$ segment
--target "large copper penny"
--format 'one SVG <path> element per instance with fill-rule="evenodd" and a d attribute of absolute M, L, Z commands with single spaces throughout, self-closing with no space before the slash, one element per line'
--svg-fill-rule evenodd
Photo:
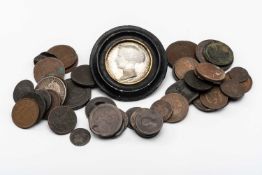
<path fill-rule="evenodd" d="M 223 93 L 232 99 L 236 100 L 240 98 L 244 95 L 245 92 L 243 87 L 241 85 L 237 80 L 232 79 L 230 80 L 226 80 L 222 83 L 220 87 Z"/>
<path fill-rule="evenodd" d="M 240 83 L 245 81 L 249 79 L 250 75 L 249 77 L 249 74 L 246 69 L 245 69 L 241 67 L 235 67 L 231 69 L 228 73 L 231 79 L 234 79 L 240 82 Z"/>
<path fill-rule="evenodd" d="M 167 122 L 172 123 L 179 122 L 183 120 L 186 116 L 188 112 L 189 108 L 189 105 L 187 99 L 183 96 L 179 94 L 175 93 L 171 93 L 166 95 L 161 99 L 167 102 L 171 105 L 173 112 L 171 116 L 167 121 Z"/>
<path fill-rule="evenodd" d="M 179 79 L 183 79 L 185 74 L 189 71 L 192 70 L 194 70 L 196 66 L 198 63 L 196 59 L 195 58 L 187 57 L 183 57 L 176 61 L 174 65 L 173 66 L 173 71 L 177 78 Z"/>
<path fill-rule="evenodd" d="M 223 81 L 225 78 L 225 74 L 224 70 L 223 70 L 219 67 L 209 63 L 201 63 L 197 65 L 195 71 L 197 74 L 199 76 L 205 80 L 216 83 Z"/>
<path fill-rule="evenodd" d="M 251 77 L 250 77 L 245 81 L 240 83 L 240 84 L 242 87 L 245 93 L 247 93 L 252 87 L 253 82 Z"/>
<path fill-rule="evenodd" d="M 196 49 L 196 57 L 199 62 L 204 63 L 202 62 L 207 62 L 204 55 L 203 56 L 203 52 L 206 46 L 211 43 L 217 41 L 215 40 L 208 39 L 208 40 L 201 41 L 197 46 Z"/>
<path fill-rule="evenodd" d="M 155 102 L 151 105 L 150 109 L 156 112 L 158 112 L 163 119 L 163 121 L 167 121 L 171 116 L 173 112 L 171 105 L 167 102 L 163 100 L 159 100 Z"/>
<path fill-rule="evenodd" d="M 194 106 L 201 111 L 206 112 L 211 112 L 216 111 L 216 110 L 208 108 L 201 103 L 200 98 L 198 98 L 194 100 L 193 103 Z"/>

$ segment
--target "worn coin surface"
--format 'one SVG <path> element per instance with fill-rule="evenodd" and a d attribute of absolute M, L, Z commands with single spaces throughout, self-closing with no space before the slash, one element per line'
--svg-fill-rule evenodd
<path fill-rule="evenodd" d="M 242 87 L 245 93 L 247 93 L 252 87 L 253 81 L 251 77 L 250 77 L 245 81 L 240 83 L 240 84 Z"/>
<path fill-rule="evenodd" d="M 48 91 L 46 90 L 36 90 L 35 92 L 41 96 L 44 100 L 46 105 L 46 109 L 47 111 L 50 107 L 52 102 L 52 98 Z"/>
<path fill-rule="evenodd" d="M 55 133 L 59 135 L 64 135 L 70 133 L 76 126 L 77 121 L 77 117 L 75 113 L 71 108 L 64 106 L 61 106 L 54 108 L 50 113 L 48 117 L 48 124 L 51 130 Z"/>
<path fill-rule="evenodd" d="M 91 112 L 89 118 L 89 125 L 92 132 L 97 135 L 103 138 L 108 138 L 114 136 L 120 129 L 122 125 L 123 119 L 121 111 L 115 106 L 111 104 L 103 104 L 96 106 Z"/>
<path fill-rule="evenodd" d="M 66 106 L 67 106 L 75 110 L 79 109 L 86 105 L 89 100 L 90 100 L 91 96 L 91 89 L 89 88 L 84 88 L 77 85 L 70 79 L 68 79 L 64 82 L 66 82 L 67 90 L 67 96 L 63 105 Z"/>
<path fill-rule="evenodd" d="M 171 116 L 167 121 L 167 122 L 172 123 L 179 122 L 183 120 L 186 116 L 188 112 L 189 108 L 189 104 L 187 100 L 183 95 L 176 93 L 171 93 L 166 95 L 161 99 L 167 102 L 171 105 L 173 112 Z"/>
<path fill-rule="evenodd" d="M 59 60 L 55 58 L 51 58 L 49 57 L 40 61 L 35 65 L 34 70 L 34 77 L 36 81 L 37 82 L 38 82 L 42 79 L 48 76 L 55 76 L 60 78 L 63 79 L 65 74 L 65 69 L 63 63 Z"/>
<path fill-rule="evenodd" d="M 13 108 L 12 113 L 12 119 L 16 126 L 24 129 L 29 128 L 36 124 L 38 120 L 39 116 L 39 107 L 37 103 L 34 99 L 29 98 L 26 98 L 18 100 Z"/>
<path fill-rule="evenodd" d="M 196 59 L 195 58 L 187 57 L 183 57 L 176 61 L 174 65 L 173 66 L 173 73 L 175 74 L 178 79 L 183 79 L 186 73 L 191 70 L 194 70 L 196 66 L 198 63 Z"/>
<path fill-rule="evenodd" d="M 140 109 L 140 107 L 131 107 L 133 108 L 129 108 L 126 112 L 126 113 L 128 117 L 128 127 L 131 129 L 133 129 L 131 123 L 131 117 L 133 113 L 134 112 L 138 109 Z"/>
<path fill-rule="evenodd" d="M 205 80 L 216 83 L 219 82 L 223 81 L 225 78 L 225 74 L 224 70 L 219 67 L 214 65 L 210 63 L 201 63 L 197 65 L 195 71 L 199 77 L 200 77 Z"/>
<path fill-rule="evenodd" d="M 49 109 L 47 110 L 45 115 L 44 118 L 45 119 L 47 120 L 50 113 L 53 109 L 61 105 L 61 99 L 57 92 L 56 92 L 52 90 L 47 90 L 49 93 L 51 97 L 51 105 Z"/>
<path fill-rule="evenodd" d="M 35 64 L 41 60 L 46 58 L 49 57 L 56 58 L 56 56 L 47 52 L 43 52 L 41 53 L 37 56 L 34 58 L 34 64 Z"/>
<path fill-rule="evenodd" d="M 89 65 L 83 65 L 79 66 L 72 71 L 71 76 L 72 81 L 77 84 L 81 86 L 88 87 L 95 87 L 95 83 L 92 76 L 91 72 L 90 67 Z"/>
<path fill-rule="evenodd" d="M 123 121 L 120 129 L 115 135 L 115 137 L 118 137 L 119 136 L 124 132 L 128 125 L 128 118 L 126 113 L 120 109 L 119 109 L 122 115 Z"/>
<path fill-rule="evenodd" d="M 26 94 L 30 92 L 34 92 L 34 87 L 33 83 L 29 80 L 23 80 L 19 82 L 14 89 L 13 94 L 13 98 L 15 102 L 23 98 Z"/>
<path fill-rule="evenodd" d="M 208 108 L 201 103 L 200 98 L 198 98 L 194 100 L 193 103 L 194 106 L 201 111 L 206 112 L 212 112 L 217 110 Z"/>
<path fill-rule="evenodd" d="M 240 98 L 244 95 L 245 92 L 244 89 L 237 80 L 231 79 L 232 80 L 227 80 L 223 82 L 220 86 L 221 89 L 223 93 L 232 99 L 236 100 Z"/>
<path fill-rule="evenodd" d="M 160 115 L 163 119 L 164 122 L 168 120 L 171 116 L 173 112 L 171 105 L 167 102 L 163 100 L 159 100 L 155 102 L 151 105 L 150 109 L 160 114 Z"/>
<path fill-rule="evenodd" d="M 170 44 L 166 50 L 168 61 L 169 65 L 172 67 L 176 61 L 180 59 L 181 58 L 186 57 L 190 57 L 194 58 L 196 57 L 195 54 L 196 46 L 198 46 L 194 43 L 189 41 L 177 41 L 171 44 Z"/>
<path fill-rule="evenodd" d="M 200 91 L 206 91 L 212 88 L 212 85 L 210 83 L 203 80 L 202 80 L 195 75 L 194 70 L 192 70 L 187 72 L 184 78 L 185 82 L 187 85 L 195 90 Z"/>
<path fill-rule="evenodd" d="M 207 40 L 202 41 L 197 45 L 196 50 L 196 57 L 199 62 L 204 63 L 202 62 L 207 62 L 204 55 L 203 54 L 205 47 L 209 44 L 213 42 L 216 42 L 216 40 L 213 40 L 209 39 Z"/>
<path fill-rule="evenodd" d="M 246 69 L 245 69 L 241 67 L 235 67 L 231 69 L 228 73 L 231 79 L 234 79 L 241 83 L 242 82 L 243 82 L 249 79 L 250 75 L 249 77 L 249 74 Z"/>
<path fill-rule="evenodd" d="M 87 144 L 87 142 L 88 144 L 91 138 L 91 135 L 89 131 L 83 128 L 78 128 L 76 129 L 75 129 L 71 132 L 70 136 L 70 140 L 73 145 L 78 146 L 83 146 Z"/>

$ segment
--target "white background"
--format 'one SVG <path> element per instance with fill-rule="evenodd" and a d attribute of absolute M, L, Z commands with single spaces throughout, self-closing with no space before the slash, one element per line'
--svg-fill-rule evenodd
<path fill-rule="evenodd" d="M 136 0 L 129 1 L 117 0 L 97 1 L 63 0 L 59 1 L 51 0 L 38 1 L 34 0 L 0 0 L 0 73 L 1 77 L 0 98 L 0 175 L 18 174 L 23 175 L 72 174 L 109 175 L 126 174 L 124 175 L 144 174 L 211 175 L 262 175 L 262 127 L 261 104 L 262 92 L 261 35 L 262 29 L 261 25 L 262 7 L 258 0 L 238 1 L 221 0 L 217 1 L 199 0 L 195 1 L 179 0 L 166 1 L 162 0 L 157 2 Z M 14 104 L 12 97 L 13 89 L 18 81 L 25 79 L 33 80 L 33 58 L 38 54 L 57 44 L 67 44 L 73 46 L 79 55 L 79 64 L 88 64 L 92 47 L 98 37 L 104 32 L 116 26 L 127 24 L 140 26 L 154 33 L 162 42 L 165 48 L 172 42 L 178 40 L 190 40 L 197 43 L 205 39 L 216 39 L 225 42 L 233 49 L 235 57 L 234 66 L 242 66 L 246 68 L 253 78 L 254 84 L 253 89 L 239 102 L 230 103 L 224 110 L 214 113 L 203 113 L 191 106 L 187 118 L 179 124 L 165 124 L 160 134 L 155 138 L 148 140 L 142 139 L 129 129 L 119 138 L 112 140 L 103 140 L 93 137 L 88 145 L 81 147 L 74 147 L 69 140 L 69 135 L 59 136 L 52 133 L 45 121 L 30 129 L 26 130 L 19 129 L 11 121 L 11 111 Z M 166 88 L 174 82 L 169 69 L 165 80 L 158 90 L 146 99 L 136 102 L 116 102 L 119 107 L 125 110 L 134 106 L 149 107 L 151 103 L 163 96 Z M 76 112 L 78 117 L 77 127 L 89 128 L 83 109 Z M 92 91 L 92 97 L 105 95 L 97 89 Z"/>

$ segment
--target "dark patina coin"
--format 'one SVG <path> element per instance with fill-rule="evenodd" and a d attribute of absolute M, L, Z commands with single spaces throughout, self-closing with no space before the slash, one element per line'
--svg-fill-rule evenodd
<path fill-rule="evenodd" d="M 206 91 L 212 88 L 212 85 L 209 83 L 203 80 L 202 80 L 196 76 L 193 70 L 192 70 L 188 72 L 187 72 L 184 78 L 185 82 L 187 85 L 195 90 L 200 91 Z"/>
<path fill-rule="evenodd" d="M 232 80 L 227 80 L 222 83 L 220 87 L 223 93 L 232 99 L 236 100 L 240 98 L 244 95 L 245 92 L 244 89 L 237 80 L 231 79 Z"/>
<path fill-rule="evenodd" d="M 71 133 L 70 136 L 70 140 L 73 145 L 78 146 L 83 146 L 87 144 L 90 140 L 91 139 L 91 135 L 89 131 L 83 128 L 76 128 L 78 129 L 74 129 Z"/>
<path fill-rule="evenodd" d="M 210 63 L 201 63 L 196 66 L 195 73 L 197 73 L 197 75 L 203 79 L 214 83 L 218 83 L 224 80 L 225 78 L 225 74 L 224 70 L 219 67 L 214 65 Z"/>
<path fill-rule="evenodd" d="M 72 71 L 71 76 L 72 81 L 73 81 L 77 84 L 81 86 L 88 87 L 95 87 L 95 83 L 93 79 L 89 65 L 82 65 L 76 68 Z"/>
<path fill-rule="evenodd" d="M 39 62 L 39 61 L 48 57 L 56 58 L 56 56 L 47 52 L 43 52 L 39 54 L 39 55 L 34 58 L 34 64 L 38 64 L 36 63 Z"/>
<path fill-rule="evenodd" d="M 13 92 L 13 98 L 15 102 L 23 98 L 26 94 L 30 92 L 34 92 L 34 87 L 33 83 L 29 80 L 23 80 L 19 82 L 16 86 Z"/>
<path fill-rule="evenodd" d="M 239 83 L 240 81 L 240 83 L 245 81 L 249 79 L 250 75 L 249 77 L 249 74 L 246 69 L 245 69 L 241 67 L 235 67 L 231 69 L 228 73 L 231 79 L 237 80 Z"/>
<path fill-rule="evenodd" d="M 64 135 L 70 133 L 76 126 L 77 121 L 77 117 L 75 113 L 71 108 L 63 106 L 61 106 L 53 109 L 50 113 L 48 117 L 48 124 L 51 130 L 55 133 L 60 135 Z"/>
<path fill-rule="evenodd" d="M 245 81 L 240 83 L 240 84 L 244 90 L 245 93 L 247 93 L 252 87 L 253 82 L 251 77 L 250 77 Z"/>
<path fill-rule="evenodd" d="M 115 106 L 116 106 L 115 102 L 111 99 L 106 97 L 98 97 L 91 99 L 87 104 L 85 110 L 85 112 L 88 119 L 89 117 L 89 116 L 92 110 L 97 106 L 101 104 L 111 104 Z"/>
<path fill-rule="evenodd" d="M 48 110 L 50 107 L 52 102 L 52 98 L 48 91 L 46 90 L 36 90 L 35 92 L 41 96 L 45 101 L 46 106 L 46 110 Z"/>
<path fill-rule="evenodd" d="M 211 39 L 202 41 L 197 45 L 196 50 L 196 57 L 199 62 L 204 63 L 202 62 L 207 62 L 204 55 L 203 54 L 205 47 L 209 44 L 213 42 L 216 42 L 216 40 L 212 40 Z"/>
<path fill-rule="evenodd" d="M 185 80 L 180 80 L 176 82 L 170 86 L 168 88 L 165 93 L 165 94 L 174 93 L 178 93 L 184 96 L 188 101 L 190 103 L 198 97 L 199 97 L 199 93 L 191 88 L 189 88 L 187 84 L 183 81 Z"/>
<path fill-rule="evenodd" d="M 103 138 L 108 138 L 114 136 L 121 128 L 123 120 L 122 114 L 120 110 L 115 106 L 110 104 L 102 104 L 95 107 L 90 114 L 89 119 L 89 125 L 92 132 L 97 135 Z"/>
<path fill-rule="evenodd" d="M 51 105 L 49 109 L 47 110 L 45 115 L 44 118 L 45 119 L 47 120 L 50 113 L 53 109 L 61 105 L 61 99 L 59 95 L 55 91 L 51 90 L 47 90 L 49 93 L 51 97 Z"/>
<path fill-rule="evenodd" d="M 128 117 L 128 127 L 131 129 L 133 129 L 131 123 L 130 119 L 131 119 L 132 114 L 138 109 L 140 109 L 140 107 L 133 107 L 129 109 L 126 111 L 126 113 Z"/>
<path fill-rule="evenodd" d="M 63 105 L 66 106 L 67 106 L 75 110 L 79 109 L 85 106 L 90 99 L 91 97 L 91 89 L 87 88 L 84 88 L 77 85 L 70 79 L 68 79 L 64 82 L 66 82 L 67 90 L 67 96 L 65 101 Z"/>
<path fill-rule="evenodd" d="M 168 120 L 171 116 L 173 112 L 171 105 L 167 102 L 163 100 L 159 100 L 155 102 L 151 105 L 150 109 L 160 114 L 160 115 L 163 119 L 164 122 Z"/>
<path fill-rule="evenodd" d="M 196 66 L 198 63 L 196 59 L 195 58 L 187 57 L 182 57 L 184 58 L 180 58 L 178 61 L 177 60 L 173 66 L 173 72 L 177 78 L 178 79 L 183 79 L 186 73 L 191 70 L 194 70 Z"/>
<path fill-rule="evenodd" d="M 120 109 L 119 109 L 122 115 L 123 120 L 122 125 L 120 129 L 115 135 L 115 137 L 118 137 L 119 136 L 124 132 L 128 125 L 128 118 L 126 113 Z"/>
<path fill-rule="evenodd" d="M 193 103 L 194 106 L 201 111 L 206 112 L 212 112 L 217 110 L 208 108 L 201 103 L 200 98 L 198 98 L 194 100 Z"/>
<path fill-rule="evenodd" d="M 172 67 L 173 67 L 174 63 L 181 58 L 186 57 L 196 58 L 195 54 L 196 46 L 198 46 L 194 43 L 190 41 L 177 41 L 171 44 L 170 44 L 166 50 L 169 65 Z"/>

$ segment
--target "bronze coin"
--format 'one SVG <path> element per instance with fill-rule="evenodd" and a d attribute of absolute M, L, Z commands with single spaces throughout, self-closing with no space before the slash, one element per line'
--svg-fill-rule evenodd
<path fill-rule="evenodd" d="M 59 59 L 64 65 L 66 70 L 73 66 L 76 62 L 77 62 L 78 58 L 77 54 L 73 48 L 67 45 L 57 45 L 53 47 L 48 50 L 48 52 L 56 56 L 58 60 Z"/>
<path fill-rule="evenodd" d="M 123 120 L 122 125 L 120 129 L 115 135 L 115 137 L 117 137 L 121 135 L 126 129 L 128 125 L 128 118 L 126 113 L 120 109 L 119 109 L 122 115 Z"/>
<path fill-rule="evenodd" d="M 59 60 L 55 58 L 45 58 L 37 63 L 34 68 L 34 77 L 36 81 L 37 82 L 38 82 L 42 79 L 48 76 L 55 76 L 60 78 L 63 79 L 65 74 L 65 69 L 63 63 Z"/>
<path fill-rule="evenodd" d="M 200 98 L 198 98 L 194 100 L 193 103 L 194 106 L 201 111 L 206 112 L 212 112 L 217 110 L 208 108 L 201 103 Z"/>
<path fill-rule="evenodd" d="M 131 108 L 126 111 L 126 113 L 128 117 L 128 123 L 129 121 L 128 126 L 130 129 L 133 129 L 131 123 L 131 117 L 134 112 L 138 109 L 140 109 L 140 107 L 133 107 Z"/>
<path fill-rule="evenodd" d="M 47 52 L 43 52 L 41 53 L 37 56 L 34 58 L 34 64 L 38 64 L 36 63 L 39 62 L 41 60 L 49 57 L 56 58 L 56 56 Z"/>
<path fill-rule="evenodd" d="M 245 81 L 240 83 L 240 84 L 242 87 L 245 93 L 247 93 L 252 87 L 253 82 L 251 77 L 250 77 Z"/>
<path fill-rule="evenodd" d="M 244 89 L 237 80 L 231 79 L 232 80 L 227 80 L 223 82 L 220 86 L 221 89 L 223 93 L 232 99 L 236 100 L 240 98 L 244 95 L 245 92 Z"/>
<path fill-rule="evenodd" d="M 44 117 L 44 119 L 45 119 L 47 120 L 50 113 L 53 109 L 61 105 L 61 99 L 57 92 L 56 92 L 52 90 L 47 90 L 51 97 L 51 105 L 47 112 L 46 113 Z"/>
<path fill-rule="evenodd" d="M 219 67 L 209 63 L 201 63 L 197 65 L 195 71 L 199 77 L 200 77 L 205 80 L 216 83 L 223 81 L 225 78 L 225 74 L 224 70 L 223 70 Z"/>
<path fill-rule="evenodd" d="M 77 61 L 70 67 L 65 70 L 65 73 L 69 73 L 73 71 L 75 68 L 76 70 L 76 68 L 78 65 L 78 58 Z"/>
<path fill-rule="evenodd" d="M 171 44 L 170 44 L 166 50 L 168 61 L 169 65 L 172 67 L 177 60 L 183 57 L 189 57 L 193 58 L 197 57 L 195 55 L 196 46 L 198 46 L 194 43 L 189 41 L 177 41 Z"/>
<path fill-rule="evenodd" d="M 46 105 L 46 109 L 47 111 L 50 107 L 52 102 L 52 100 L 51 96 L 47 90 L 37 90 L 34 92 L 38 94 L 44 99 Z"/>
<path fill-rule="evenodd" d="M 26 98 L 18 100 L 13 108 L 12 113 L 12 119 L 16 126 L 24 129 L 29 128 L 36 124 L 38 120 L 39 116 L 39 107 L 37 103 L 34 99 L 29 98 Z"/>
<path fill-rule="evenodd" d="M 90 66 L 88 65 L 82 65 L 78 67 L 72 71 L 71 76 L 72 81 L 73 81 L 77 84 L 81 86 L 88 87 L 95 87 L 95 83 L 93 79 L 93 77 L 91 73 Z"/>
<path fill-rule="evenodd" d="M 13 92 L 13 98 L 15 102 L 23 98 L 26 94 L 30 92 L 34 92 L 34 87 L 33 83 L 29 80 L 23 80 L 19 82 L 16 86 Z"/>
<path fill-rule="evenodd" d="M 159 100 L 155 102 L 151 105 L 150 109 L 156 112 L 158 112 L 163 119 L 164 122 L 168 120 L 171 116 L 173 112 L 171 105 L 167 102 L 163 100 Z"/>
<path fill-rule="evenodd" d="M 216 40 L 209 39 L 207 40 L 202 41 L 197 45 L 196 50 L 196 56 L 197 60 L 201 63 L 204 63 L 208 61 L 206 60 L 204 55 L 203 54 L 205 47 L 209 44 L 213 42 L 216 42 Z"/>
<path fill-rule="evenodd" d="M 245 69 L 241 67 L 235 67 L 231 69 L 228 73 L 231 79 L 234 79 L 241 83 L 242 82 L 243 82 L 249 79 L 250 75 L 249 77 L 249 74 L 246 69 Z"/>
<path fill-rule="evenodd" d="M 171 116 L 167 121 L 167 122 L 172 123 L 179 122 L 183 120 L 186 116 L 188 112 L 189 108 L 189 104 L 186 98 L 180 94 L 175 93 L 171 93 L 166 95 L 161 99 L 167 102 L 171 105 L 173 112 Z"/>
<path fill-rule="evenodd" d="M 216 110 L 221 109 L 227 105 L 228 103 L 228 97 L 222 93 L 219 87 L 214 87 L 209 91 L 205 93 L 200 95 L 200 100 L 203 105 L 210 109 L 212 109 Z"/>
<path fill-rule="evenodd" d="M 179 79 L 183 79 L 186 73 L 191 70 L 194 70 L 196 66 L 198 63 L 196 59 L 189 57 L 183 57 L 176 61 L 174 65 L 173 66 L 173 71 L 177 78 Z"/>
<path fill-rule="evenodd" d="M 83 128 L 76 128 L 78 129 L 74 129 L 71 133 L 70 136 L 70 140 L 73 145 L 78 146 L 83 146 L 87 144 L 90 140 L 91 139 L 91 135 L 89 131 Z"/>

